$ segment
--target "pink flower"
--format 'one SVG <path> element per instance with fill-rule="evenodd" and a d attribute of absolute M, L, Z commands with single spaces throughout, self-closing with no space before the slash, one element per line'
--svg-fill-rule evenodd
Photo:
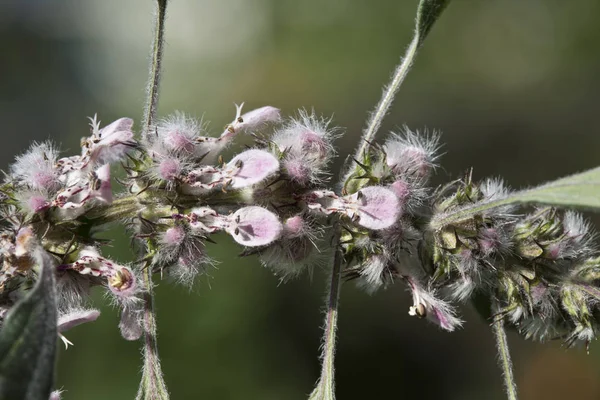
<path fill-rule="evenodd" d="M 229 226 L 226 227 L 226 231 L 233 236 L 234 240 L 240 244 L 251 247 L 258 246 L 264 246 L 278 239 L 282 231 L 282 225 L 275 214 L 261 207 L 255 206 L 245 207 L 240 209 L 230 216 L 229 221 Z"/>
<path fill-rule="evenodd" d="M 308 185 L 313 177 L 313 172 L 309 163 L 308 165 L 305 160 L 300 157 L 295 157 L 287 156 L 283 161 L 283 166 L 287 175 L 291 180 L 291 181 L 303 186 Z"/>
<path fill-rule="evenodd" d="M 65 345 L 65 348 L 68 348 L 68 345 L 74 345 L 67 338 L 62 335 L 62 332 L 66 331 L 76 326 L 89 322 L 93 322 L 99 317 L 100 313 L 98 310 L 92 309 L 72 309 L 63 314 L 58 317 L 57 327 L 59 335 Z"/>
<path fill-rule="evenodd" d="M 95 170 L 95 176 L 98 182 L 92 182 L 92 189 L 89 198 L 92 198 L 108 204 L 112 203 L 113 198 L 110 177 L 110 164 L 105 164 Z"/>
<path fill-rule="evenodd" d="M 91 120 L 92 132 L 92 136 L 85 141 L 84 146 L 84 154 L 87 158 L 89 163 L 95 163 L 104 164 L 122 160 L 127 152 L 135 145 L 132 132 L 133 120 L 129 118 L 121 118 L 101 129 L 99 128 L 99 124 L 95 117 Z"/>
<path fill-rule="evenodd" d="M 228 174 L 231 178 L 230 188 L 237 189 L 253 185 L 262 181 L 274 174 L 279 170 L 279 162 L 273 155 L 266 151 L 255 149 L 250 149 L 239 154 L 228 163 L 226 169 Z"/>
<path fill-rule="evenodd" d="M 142 316 L 142 302 L 129 304 L 123 307 L 119 324 L 119 328 L 122 336 L 125 340 L 132 341 L 137 340 L 143 335 Z"/>
<path fill-rule="evenodd" d="M 93 309 L 73 309 L 59 316 L 58 321 L 58 332 L 64 332 L 76 326 L 80 325 L 84 323 L 91 322 L 95 321 L 100 315 L 100 311 Z"/>
<path fill-rule="evenodd" d="M 402 211 L 400 202 L 394 192 L 383 187 L 375 186 L 370 186 L 364 188 L 345 199 L 348 204 L 347 209 L 347 213 L 351 218 L 355 219 L 357 224 L 366 228 L 374 230 L 378 230 L 387 228 L 393 225 L 397 220 Z"/>

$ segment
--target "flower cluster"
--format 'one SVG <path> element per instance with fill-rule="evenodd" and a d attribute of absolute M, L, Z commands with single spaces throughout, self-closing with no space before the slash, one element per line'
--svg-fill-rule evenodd
<path fill-rule="evenodd" d="M 110 164 L 126 160 L 127 155 L 137 147 L 132 130 L 133 120 L 122 118 L 102 128 L 95 117 L 91 121 L 91 136 L 82 139 L 82 154 L 59 159 L 59 152 L 52 143 L 34 144 L 27 152 L 17 158 L 1 187 L 0 212 L 3 221 L 0 234 L 0 258 L 2 265 L 0 272 L 0 308 L 5 311 L 24 295 L 36 278 L 38 267 L 32 254 L 32 248 L 41 245 L 46 252 L 52 255 L 55 262 L 59 313 L 58 331 L 62 332 L 80 323 L 97 319 L 98 311 L 86 309 L 86 303 L 91 287 L 97 285 L 106 287 L 117 303 L 123 306 L 138 302 L 138 286 L 134 268 L 117 264 L 101 256 L 98 249 L 102 243 L 94 235 L 106 221 L 97 217 L 110 208 L 113 201 L 110 178 Z"/>
<path fill-rule="evenodd" d="M 343 227 L 341 240 L 346 264 L 345 275 L 347 279 L 356 279 L 361 287 L 371 293 L 398 280 L 403 280 L 413 295 L 414 304 L 408 309 L 412 316 L 426 317 L 443 328 L 451 331 L 461 324 L 453 308 L 437 296 L 437 291 L 430 286 L 426 272 L 419 266 L 407 259 L 418 238 L 421 221 L 428 215 L 424 207 L 428 192 L 427 183 L 436 165 L 439 138 L 437 134 L 421 135 L 406 128 L 401 133 L 392 135 L 382 146 L 372 144 L 346 177 L 341 196 L 329 191 L 314 191 L 307 200 L 309 208 L 315 213 L 324 215 L 337 214 Z"/>
<path fill-rule="evenodd" d="M 91 121 L 91 136 L 82 140 L 82 154 L 58 159 L 58 150 L 50 143 L 34 144 L 27 153 L 18 157 L 11 167 L 9 184 L 21 210 L 31 215 L 47 212 L 53 219 L 68 220 L 76 218 L 84 213 L 89 203 L 100 202 L 109 204 L 113 201 L 110 183 L 110 163 L 123 160 L 128 151 L 136 146 L 131 129 L 134 122 L 128 118 L 122 118 L 101 129 L 98 121 L 94 117 Z"/>
<path fill-rule="evenodd" d="M 421 258 L 430 273 L 433 286 L 442 290 L 450 298 L 462 301 L 472 299 L 485 304 L 499 302 L 500 308 L 493 317 L 507 319 L 526 337 L 542 341 L 561 337 L 569 345 L 578 340 L 588 343 L 595 337 L 600 316 L 599 299 L 600 258 L 593 244 L 594 235 L 581 215 L 571 211 L 562 211 L 552 208 L 536 208 L 528 214 L 519 214 L 514 206 L 505 206 L 486 211 L 430 231 L 421 244 Z M 490 201 L 507 195 L 508 191 L 499 180 L 488 180 L 476 186 L 469 177 L 439 189 L 433 204 L 434 213 L 441 214 L 482 201 Z"/>
<path fill-rule="evenodd" d="M 137 231 L 145 240 L 152 269 L 175 278 L 180 283 L 190 284 L 198 273 L 205 271 L 213 262 L 205 253 L 206 242 L 212 241 L 210 235 L 221 231 L 231 235 L 236 242 L 245 247 L 242 255 L 258 254 L 262 263 L 284 279 L 297 275 L 320 260 L 321 249 L 319 245 L 323 230 L 316 225 L 304 199 L 306 195 L 324 182 L 328 176 L 326 168 L 334 154 L 333 141 L 337 130 L 329 126 L 331 122 L 306 111 L 299 111 L 297 118 L 282 118 L 278 109 L 268 105 L 242 114 L 242 106 L 237 106 L 236 116 L 219 136 L 209 136 L 205 124 L 179 113 L 158 121 L 144 136 L 140 146 L 140 151 L 128 167 L 130 178 L 130 191 L 136 194 L 140 212 L 137 221 Z M 254 139 L 254 145 L 225 161 L 222 153 L 238 135 L 246 133 Z"/>
<path fill-rule="evenodd" d="M 338 193 L 327 187 L 327 167 L 335 153 L 332 142 L 339 134 L 329 121 L 302 110 L 293 118 L 282 118 L 278 109 L 267 106 L 244 113 L 239 105 L 234 119 L 219 136 L 207 133 L 207 124 L 179 113 L 156 122 L 135 142 L 131 119 L 122 118 L 103 128 L 92 118 L 91 136 L 83 139 L 81 155 L 62 158 L 51 143 L 34 144 L 27 153 L 17 158 L 1 188 L 0 213 L 5 222 L 0 233 L 0 319 L 34 282 L 37 269 L 30 248 L 38 245 L 54 257 L 60 316 L 57 329 L 66 344 L 71 343 L 61 333 L 75 325 L 97 319 L 99 313 L 86 304 L 92 286 L 103 286 L 122 311 L 119 327 L 124 338 L 135 341 L 143 332 L 141 321 L 143 308 L 140 274 L 147 268 L 188 286 L 214 263 L 205 249 L 217 232 L 227 233 L 244 248 L 240 255 L 254 255 L 284 281 L 328 260 L 331 254 L 325 238 L 331 225 L 339 227 L 345 278 L 354 279 L 369 293 L 402 280 L 414 298 L 408 314 L 429 320 L 449 332 L 463 324 L 450 301 L 479 300 L 501 304 L 495 318 L 508 318 L 525 336 L 543 340 L 558 337 L 589 342 L 598 328 L 600 263 L 588 225 L 579 214 L 544 207 L 523 215 L 513 206 L 499 207 L 434 228 L 429 221 L 478 202 L 490 202 L 509 194 L 500 180 L 489 179 L 476 186 L 469 176 L 432 191 L 427 184 L 437 164 L 440 136 L 403 130 L 380 145 L 371 143 L 346 177 Z M 125 220 L 143 245 L 140 261 L 124 266 L 100 255 L 101 241 L 94 236 L 105 224 Z M 112 199 L 110 164 L 118 161 L 126 169 L 128 193 Z M 224 160 L 224 152 L 239 134 L 248 134 L 254 145 Z"/>

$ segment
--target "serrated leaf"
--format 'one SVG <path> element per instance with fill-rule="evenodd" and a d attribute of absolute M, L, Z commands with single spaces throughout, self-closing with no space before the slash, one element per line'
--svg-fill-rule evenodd
<path fill-rule="evenodd" d="M 569 208 L 580 208 L 600 212 L 600 166 L 593 169 L 559 179 L 534 188 L 518 191 L 491 201 L 480 202 L 460 209 L 436 216 L 431 220 L 431 227 L 435 229 L 470 218 L 475 215 L 499 207 L 516 204 L 539 204 Z"/>
<path fill-rule="evenodd" d="M 48 400 L 53 386 L 57 336 L 57 313 L 55 297 L 54 263 L 51 257 L 41 248 L 35 251 L 35 259 L 40 267 L 40 276 L 34 288 L 10 310 L 0 332 L 0 400 Z"/>
<path fill-rule="evenodd" d="M 416 34 L 418 37 L 418 42 L 420 46 L 430 31 L 432 27 L 451 0 L 421 0 L 417 11 L 416 24 Z"/>

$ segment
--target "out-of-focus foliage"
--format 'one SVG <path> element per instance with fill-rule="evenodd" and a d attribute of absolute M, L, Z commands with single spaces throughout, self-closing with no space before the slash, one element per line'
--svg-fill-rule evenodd
<path fill-rule="evenodd" d="M 454 2 L 432 32 L 383 127 L 386 131 L 406 123 L 413 128 L 433 127 L 443 132 L 444 152 L 439 182 L 458 176 L 473 165 L 475 178 L 499 174 L 514 187 L 536 184 L 599 165 L 600 125 L 597 116 L 600 88 L 600 29 L 597 24 L 600 4 L 597 0 L 504 1 L 500 2 Z M 417 1 L 365 0 L 302 1 L 282 0 L 177 0 L 170 6 L 160 113 L 165 115 L 177 109 L 209 119 L 216 134 L 234 115 L 233 103 L 244 101 L 251 108 L 270 103 L 288 113 L 300 107 L 312 107 L 348 130 L 338 142 L 340 154 L 353 150 L 368 112 L 379 98 L 381 88 L 410 39 Z M 240 399 L 304 399 L 317 379 L 323 273 L 282 285 L 254 260 L 237 258 L 229 237 L 221 237 L 208 249 L 221 263 L 190 292 L 161 281 L 156 291 L 160 346 L 166 378 L 173 398 Z M 151 31 L 152 1 L 7 0 L 0 5 L 0 77 L 1 163 L 3 168 L 33 140 L 54 138 L 66 148 L 77 149 L 79 137 L 89 134 L 85 117 L 98 112 L 108 122 L 120 116 L 141 117 Z M 465 310 L 466 327 L 450 335 L 407 315 L 411 301 L 400 284 L 370 298 L 350 284 L 343 286 L 340 314 L 340 338 L 337 356 L 337 394 L 339 399 L 386 398 L 455 399 L 503 398 L 492 336 L 486 322 L 469 309 Z M 68 337 L 76 346 L 60 353 L 58 384 L 67 390 L 64 399 L 132 399 L 139 380 L 139 345 L 122 340 L 118 331 L 116 310 L 104 306 L 100 320 L 69 331 Z M 588 357 L 583 348 L 565 352 L 558 343 L 534 344 L 509 333 L 521 399 L 597 399 L 600 395 L 600 348 L 593 342 Z M 124 261 L 132 259 L 127 234 L 116 230 L 105 235 L 116 239 L 111 257 Z M 97 304 L 107 303 L 98 295 Z"/>

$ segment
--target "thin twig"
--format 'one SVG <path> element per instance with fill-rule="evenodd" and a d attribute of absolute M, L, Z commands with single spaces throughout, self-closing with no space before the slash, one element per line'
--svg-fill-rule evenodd
<path fill-rule="evenodd" d="M 338 246 L 335 251 L 331 275 L 330 284 L 327 289 L 327 305 L 324 330 L 322 360 L 322 370 L 320 380 L 308 400 L 335 400 L 334 374 L 334 360 L 336 344 L 336 338 L 338 311 L 338 304 L 341 286 L 342 263 L 343 259 L 341 248 Z M 336 237 L 335 243 L 339 242 L 339 237 Z"/>
<path fill-rule="evenodd" d="M 497 347 L 499 363 L 502 370 L 505 388 L 508 400 L 517 400 L 517 390 L 514 378 L 510 353 L 504 326 L 504 317 L 500 317 L 492 323 L 492 327 Z M 497 300 L 494 300 L 492 306 L 492 315 L 498 315 L 500 311 Z"/>

